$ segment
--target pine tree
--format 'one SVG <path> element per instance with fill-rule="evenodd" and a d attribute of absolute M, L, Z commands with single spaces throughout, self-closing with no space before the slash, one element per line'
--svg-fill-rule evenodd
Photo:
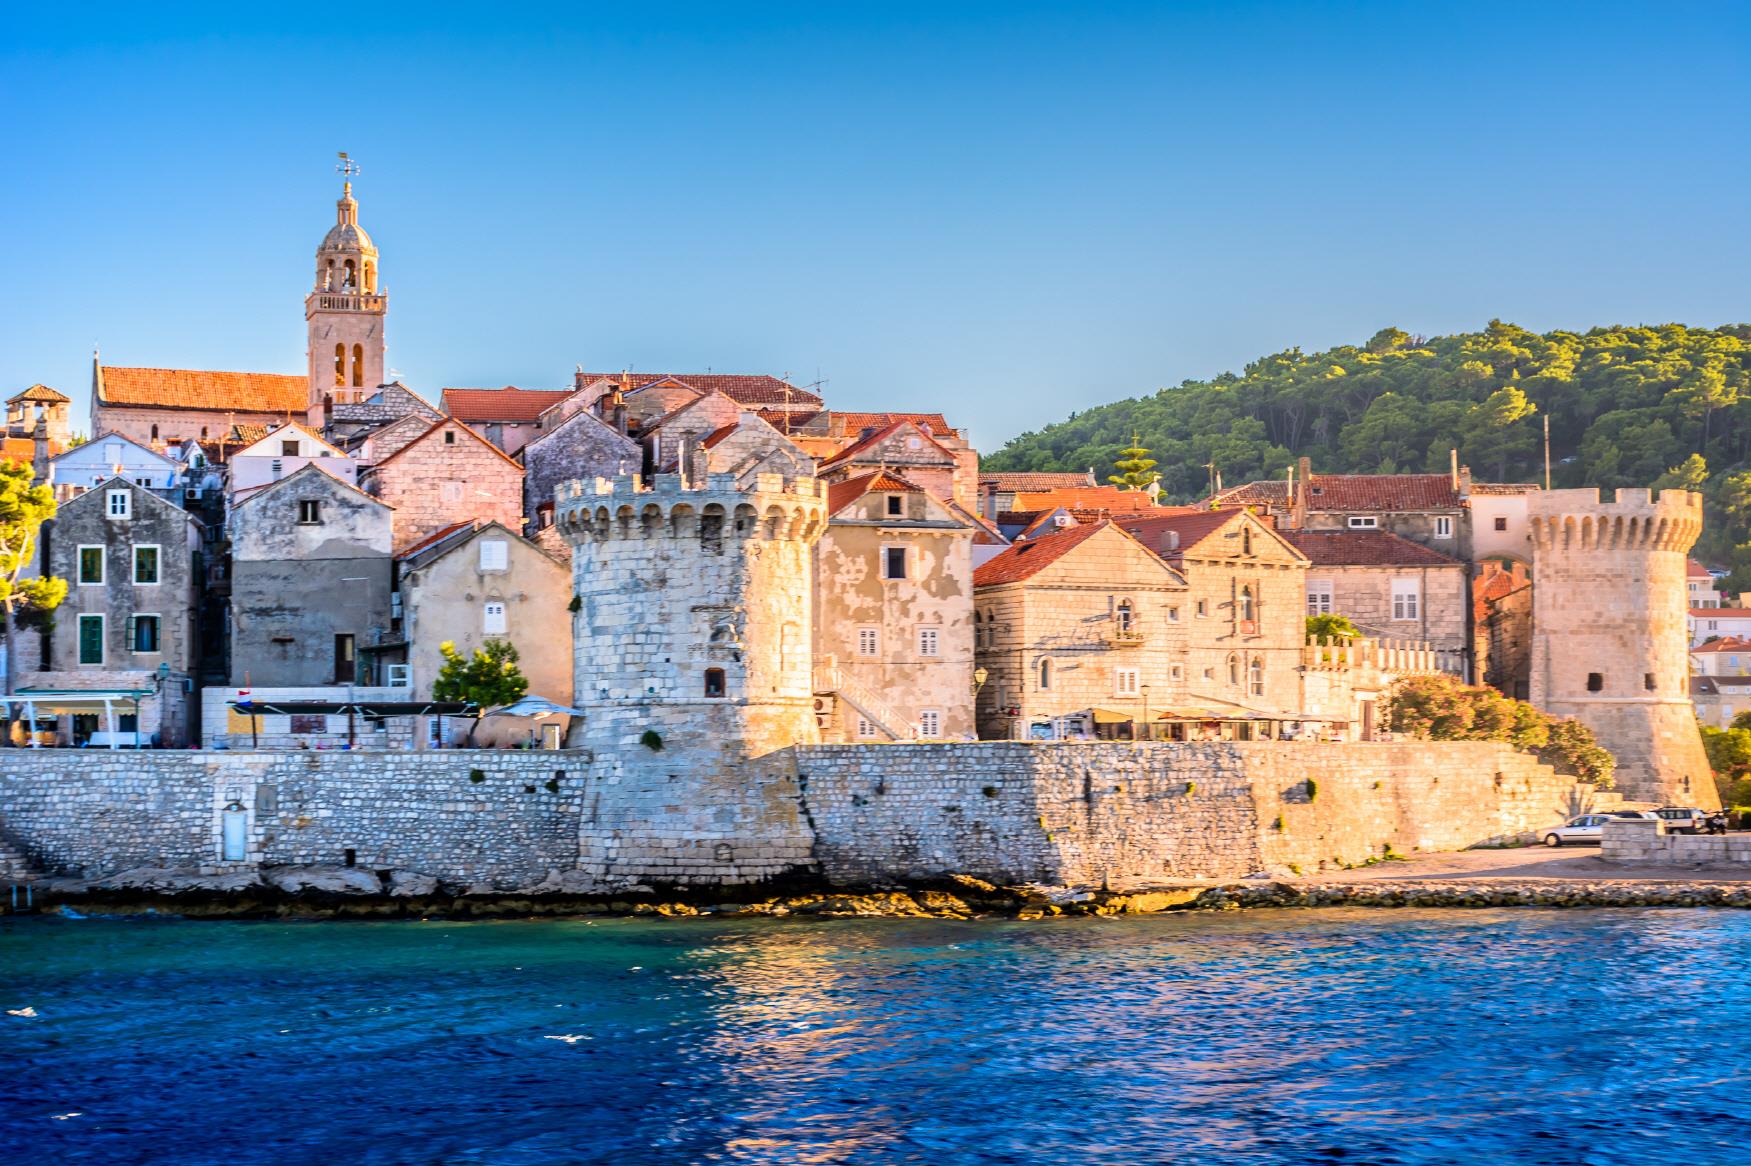
<path fill-rule="evenodd" d="M 1134 430 L 1132 445 L 1121 451 L 1121 456 L 1115 463 L 1115 467 L 1120 473 L 1108 476 L 1109 482 L 1123 489 L 1147 491 L 1160 480 L 1161 474 L 1153 470 L 1158 463 L 1147 455 L 1152 451 L 1141 446 L 1138 434 Z"/>

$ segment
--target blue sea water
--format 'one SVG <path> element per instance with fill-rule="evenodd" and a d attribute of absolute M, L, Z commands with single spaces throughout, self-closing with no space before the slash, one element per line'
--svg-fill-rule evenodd
<path fill-rule="evenodd" d="M 287 923 L 25 919 L 0 922 L 0 1005 L 37 1016 L 0 1015 L 0 1162 L 20 1163 L 533 1166 L 553 1164 L 1132 1164 L 1751 1163 L 1744 1076 L 1751 1059 L 1751 913 L 1697 910 L 1487 911 L 1259 911 L 1019 923 L 885 920 L 831 922 L 590 920 L 479 922 Z"/>

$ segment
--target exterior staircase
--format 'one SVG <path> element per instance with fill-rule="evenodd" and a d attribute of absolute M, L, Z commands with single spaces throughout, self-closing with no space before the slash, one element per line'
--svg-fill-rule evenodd
<path fill-rule="evenodd" d="M 911 739 L 914 735 L 909 721 L 867 688 L 844 674 L 833 657 L 828 657 L 817 662 L 815 687 L 818 694 L 832 694 L 844 701 L 890 739 L 897 741 Z"/>

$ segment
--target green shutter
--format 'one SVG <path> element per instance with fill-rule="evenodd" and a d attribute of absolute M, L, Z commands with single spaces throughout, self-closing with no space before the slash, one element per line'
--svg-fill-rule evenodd
<path fill-rule="evenodd" d="M 80 616 L 79 621 L 79 663 L 84 664 L 102 664 L 104 660 L 104 646 L 103 641 L 104 621 L 102 616 Z"/>

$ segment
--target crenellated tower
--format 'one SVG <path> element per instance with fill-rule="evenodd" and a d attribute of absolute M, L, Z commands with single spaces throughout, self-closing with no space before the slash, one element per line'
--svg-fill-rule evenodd
<path fill-rule="evenodd" d="M 320 425 L 323 400 L 331 396 L 337 402 L 361 402 L 373 394 L 385 379 L 385 331 L 387 295 L 379 290 L 378 250 L 358 222 L 358 207 L 348 180 L 337 203 L 337 220 L 317 250 L 314 288 L 306 299 L 310 424 Z"/>
<path fill-rule="evenodd" d="M 812 550 L 825 525 L 824 487 L 809 475 L 686 473 L 567 482 L 556 491 L 556 525 L 573 547 L 575 703 L 584 713 L 567 744 L 593 752 L 592 779 L 606 782 L 604 796 L 632 800 L 649 834 L 604 840 L 585 830 L 582 870 L 604 883 L 751 882 L 780 875 L 810 862 L 809 833 L 796 805 L 748 798 L 757 759 L 794 744 L 818 743 L 812 676 Z"/>
<path fill-rule="evenodd" d="M 1696 492 L 1619 489 L 1613 502 L 1602 502 L 1596 488 L 1549 491 L 1529 495 L 1534 578 L 1530 699 L 1537 707 L 1587 723 L 1617 759 L 1617 787 L 1629 798 L 1711 808 L 1719 805 L 1688 690 L 1689 647 L 1686 557 L 1702 530 L 1702 498 Z"/>

